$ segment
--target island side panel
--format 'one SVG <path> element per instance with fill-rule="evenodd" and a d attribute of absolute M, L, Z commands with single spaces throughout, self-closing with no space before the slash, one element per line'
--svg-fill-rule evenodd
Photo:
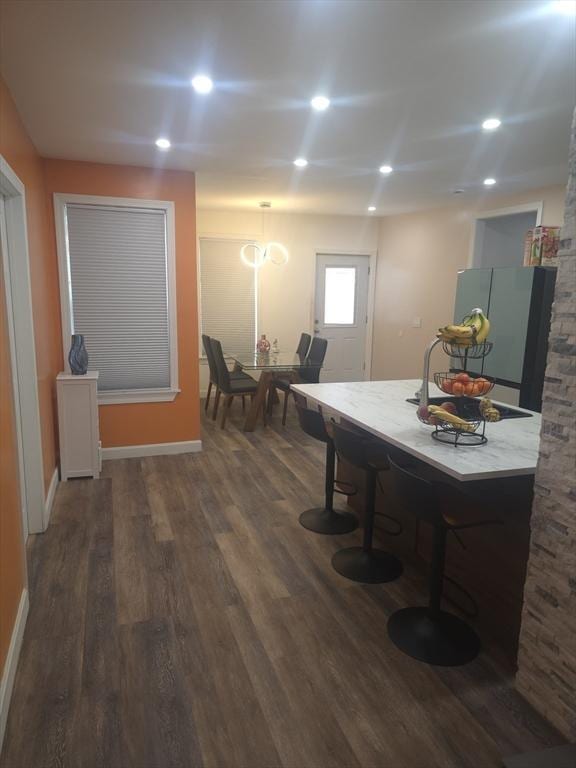
<path fill-rule="evenodd" d="M 467 619 L 477 630 L 487 651 L 510 670 L 516 669 L 523 594 L 529 547 L 531 506 L 534 476 L 475 481 L 463 483 L 423 463 L 408 457 L 426 477 L 444 484 L 443 497 L 451 516 L 458 523 L 487 518 L 501 520 L 502 524 L 464 530 L 459 535 L 466 548 L 462 548 L 454 535 L 449 536 L 445 574 L 464 588 L 473 598 L 478 608 L 478 617 Z M 379 546 L 401 557 L 409 569 L 413 567 L 419 576 L 424 597 L 427 584 L 432 538 L 430 526 L 417 523 L 415 517 L 396 495 L 390 474 L 384 471 L 381 475 L 381 488 L 377 490 L 375 536 Z M 357 495 L 348 498 L 348 503 L 361 517 L 364 503 L 364 474 L 342 461 L 338 461 L 338 478 L 354 483 L 358 489 Z M 449 601 L 454 600 L 468 611 L 472 608 L 469 600 L 447 579 L 445 586 L 445 609 L 458 611 Z M 388 524 L 382 514 L 392 515 L 403 524 L 403 533 L 398 536 L 390 536 L 384 531 Z M 345 426 L 359 430 L 344 420 Z"/>

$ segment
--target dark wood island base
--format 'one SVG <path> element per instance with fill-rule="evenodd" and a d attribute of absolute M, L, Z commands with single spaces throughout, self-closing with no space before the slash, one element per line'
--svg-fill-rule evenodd
<path fill-rule="evenodd" d="M 406 453 L 406 459 L 427 478 L 443 484 L 442 493 L 451 517 L 460 522 L 488 518 L 501 520 L 501 524 L 468 529 L 449 536 L 446 561 L 445 609 L 461 613 L 456 606 L 464 607 L 466 619 L 478 632 L 485 650 L 510 671 L 516 668 L 524 586 L 529 548 L 531 510 L 534 476 L 529 475 L 507 478 L 461 482 Z M 430 559 L 432 536 L 431 526 L 419 524 L 395 493 L 390 471 L 380 472 L 380 486 L 377 490 L 375 535 L 381 547 L 403 559 L 407 576 L 412 568 L 426 580 Z M 344 461 L 339 461 L 337 478 L 354 484 L 358 489 L 357 495 L 348 497 L 348 502 L 361 518 L 364 504 L 363 474 Z M 386 519 L 382 517 L 383 512 L 401 521 L 403 529 L 401 534 L 393 536 L 386 533 Z M 421 599 L 425 605 L 425 591 Z M 350 423 L 345 425 L 356 430 Z"/>

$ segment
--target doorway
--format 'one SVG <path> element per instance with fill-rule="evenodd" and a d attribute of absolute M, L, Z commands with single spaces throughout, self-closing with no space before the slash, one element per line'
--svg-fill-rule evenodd
<path fill-rule="evenodd" d="M 493 211 L 484 212 L 476 217 L 472 249 L 471 267 L 478 268 L 523 267 L 525 241 L 528 231 L 541 223 L 542 203 L 534 203 L 520 206 Z"/>
<path fill-rule="evenodd" d="M 44 486 L 40 421 L 37 386 L 37 377 L 28 252 L 25 189 L 23 183 L 0 155 L 0 250 L 8 325 L 14 408 L 16 419 L 16 427 L 24 541 L 29 533 L 39 533 L 45 530 L 47 523 L 45 509 Z"/>
<path fill-rule="evenodd" d="M 331 382 L 362 381 L 366 376 L 366 347 L 368 323 L 368 294 L 370 267 L 370 256 L 318 253 L 316 267 L 314 334 L 328 339 L 328 348 L 320 381 Z"/>

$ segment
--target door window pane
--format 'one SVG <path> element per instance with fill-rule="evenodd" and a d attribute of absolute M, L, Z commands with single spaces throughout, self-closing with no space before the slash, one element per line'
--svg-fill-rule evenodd
<path fill-rule="evenodd" d="M 325 267 L 325 276 L 324 317 L 324 325 L 354 325 L 355 306 L 356 267 Z"/>

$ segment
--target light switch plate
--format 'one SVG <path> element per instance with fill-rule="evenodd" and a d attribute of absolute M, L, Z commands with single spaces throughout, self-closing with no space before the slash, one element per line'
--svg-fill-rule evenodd
<path fill-rule="evenodd" d="M 412 327 L 416 328 L 420 328 L 422 325 L 422 318 L 420 317 L 414 317 L 412 323 Z"/>

